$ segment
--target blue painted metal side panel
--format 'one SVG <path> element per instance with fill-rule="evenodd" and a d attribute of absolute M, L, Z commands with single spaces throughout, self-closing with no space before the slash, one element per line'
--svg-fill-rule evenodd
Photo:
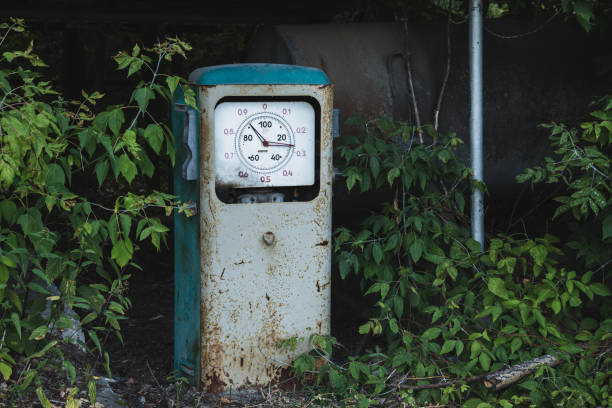
<path fill-rule="evenodd" d="M 329 80 L 324 72 L 317 68 L 290 65 L 276 64 L 231 64 L 200 68 L 192 72 L 189 78 L 189 82 L 194 85 L 242 84 L 304 84 L 325 85 L 329 84 Z"/>
<path fill-rule="evenodd" d="M 188 377 L 198 386 L 200 382 L 200 261 L 199 215 L 187 217 L 184 213 L 180 214 L 175 209 L 174 218 L 174 274 L 174 368 L 177 375 Z M 186 112 L 176 111 L 176 104 L 184 104 L 183 96 L 179 88 L 176 93 L 172 113 L 172 129 L 175 139 L 176 156 L 174 170 L 174 194 L 182 203 L 189 202 L 196 203 L 199 212 L 199 180 L 191 181 L 184 180 L 182 176 L 182 164 L 185 159 L 186 151 L 183 141 L 184 126 L 186 118 Z"/>

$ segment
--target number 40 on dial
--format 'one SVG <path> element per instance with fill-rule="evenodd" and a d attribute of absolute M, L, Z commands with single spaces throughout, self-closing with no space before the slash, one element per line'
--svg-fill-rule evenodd
<path fill-rule="evenodd" d="M 227 101 L 219 103 L 215 108 L 214 117 L 215 167 L 216 183 L 238 188 L 298 186 L 314 185 L 315 180 L 315 112 L 312 105 L 304 101 Z"/>

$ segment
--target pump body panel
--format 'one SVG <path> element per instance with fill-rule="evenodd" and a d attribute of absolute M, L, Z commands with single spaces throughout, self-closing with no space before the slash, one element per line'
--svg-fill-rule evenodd
<path fill-rule="evenodd" d="M 296 357 L 310 349 L 310 334 L 329 334 L 330 327 L 331 237 L 332 153 L 332 87 L 325 81 L 320 81 L 308 68 L 309 83 L 248 83 L 210 84 L 200 78 L 194 87 L 198 98 L 199 170 L 199 204 L 198 214 L 200 229 L 199 255 L 200 293 L 199 305 L 200 379 L 202 388 L 209 392 L 219 392 L 266 385 L 278 379 L 284 369 L 288 368 Z M 316 184 L 304 188 L 312 190 L 312 194 L 302 199 L 297 198 L 298 186 L 294 197 L 286 187 L 282 195 L 275 188 L 245 189 L 230 185 L 221 185 L 215 173 L 215 160 L 221 157 L 215 151 L 215 108 L 227 98 L 249 101 L 308 99 L 317 109 Z M 254 196 L 281 196 L 281 202 L 230 201 L 219 191 L 227 189 Z M 302 339 L 294 350 L 279 347 L 280 341 L 292 338 Z M 287 72 L 281 68 L 280 82 L 287 82 Z M 195 71 L 190 78 L 193 83 L 200 72 Z"/>

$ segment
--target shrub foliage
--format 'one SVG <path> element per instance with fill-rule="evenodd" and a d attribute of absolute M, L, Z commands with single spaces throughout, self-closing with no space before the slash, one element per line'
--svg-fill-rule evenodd
<path fill-rule="evenodd" d="M 104 94 L 83 92 L 81 101 L 65 101 L 37 71 L 46 64 L 34 53 L 32 44 L 24 51 L 2 50 L 0 61 L 0 373 L 11 386 L 10 392 L 24 392 L 37 377 L 38 370 L 46 365 L 55 365 L 69 374 L 71 381 L 75 382 L 75 369 L 70 361 L 62 358 L 59 342 L 77 342 L 91 352 L 102 357 L 108 371 L 109 358 L 103 347 L 106 337 L 113 332 L 120 337 L 120 323 L 131 304 L 126 294 L 130 269 L 137 268 L 132 259 L 141 241 L 149 240 L 158 250 L 168 229 L 158 217 L 175 206 L 170 195 L 159 192 L 144 194 L 123 191 L 122 185 L 132 185 L 138 177 L 151 177 L 156 169 L 150 157 L 159 155 L 174 158 L 173 135 L 166 125 L 155 120 L 148 110 L 150 102 L 158 97 L 168 100 L 183 80 L 159 73 L 160 64 L 178 54 L 183 56 L 190 46 L 177 38 L 170 38 L 144 51 L 137 44 L 130 53 L 120 52 L 114 58 L 120 70 L 127 70 L 127 75 L 145 78 L 137 84 L 128 103 L 124 105 L 99 107 Z M 17 18 L 1 24 L 0 50 L 5 39 L 24 32 L 24 22 Z M 82 329 L 87 336 L 79 339 L 75 331 L 60 333 L 68 327 Z M 37 393 L 44 407 L 49 402 L 39 387 Z M 88 187 L 78 192 L 72 187 L 77 180 Z M 15 372 L 19 366 L 28 372 Z"/>
<path fill-rule="evenodd" d="M 521 234 L 491 236 L 484 251 L 470 236 L 465 201 L 472 188 L 470 171 L 454 150 L 462 142 L 453 135 L 439 135 L 429 128 L 430 143 L 419 143 L 414 128 L 385 119 L 369 123 L 352 122 L 363 132 L 346 137 L 338 150 L 348 189 L 377 192 L 388 199 L 354 230 L 339 228 L 335 233 L 335 254 L 340 277 L 356 274 L 371 305 L 371 317 L 359 327 L 359 332 L 377 340 L 367 354 L 350 357 L 346 364 L 331 363 L 318 369 L 318 380 L 328 384 L 331 391 L 364 407 L 399 398 L 409 406 L 426 406 L 429 402 L 470 407 L 553 406 L 579 407 L 610 404 L 610 352 L 612 328 L 609 276 L 612 245 L 610 181 L 611 171 L 608 148 L 608 110 L 593 113 L 599 121 L 582 124 L 581 131 L 557 124 L 550 125 L 552 142 L 559 157 L 546 160 L 546 166 L 526 170 L 519 181 L 565 183 L 569 195 L 558 197 L 557 219 L 567 213 L 578 220 L 569 240 L 550 235 L 532 236 L 528 230 Z M 534 374 L 497 393 L 486 388 L 481 375 L 499 370 L 549 353 L 563 363 L 556 368 L 540 367 Z M 312 338 L 317 349 L 312 355 L 302 357 L 295 363 L 299 375 L 314 368 L 316 355 L 330 354 L 335 339 Z"/>

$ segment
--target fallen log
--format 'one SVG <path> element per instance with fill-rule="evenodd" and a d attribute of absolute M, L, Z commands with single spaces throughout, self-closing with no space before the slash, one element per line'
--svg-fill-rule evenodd
<path fill-rule="evenodd" d="M 527 375 L 532 373 L 540 366 L 544 365 L 552 367 L 559 365 L 562 362 L 553 356 L 548 354 L 515 365 L 508 368 L 491 373 L 474 376 L 462 379 L 458 379 L 429 384 L 417 385 L 397 384 L 396 388 L 415 390 L 442 388 L 450 386 L 454 384 L 463 383 L 468 383 L 483 380 L 485 387 L 495 390 L 500 390 L 518 381 Z"/>
<path fill-rule="evenodd" d="M 548 354 L 515 365 L 503 370 L 498 371 L 487 375 L 484 380 L 484 384 L 487 388 L 491 388 L 494 390 L 499 390 L 508 386 L 518 381 L 527 375 L 532 373 L 539 367 L 543 365 L 554 367 L 562 362 L 553 356 Z"/>

